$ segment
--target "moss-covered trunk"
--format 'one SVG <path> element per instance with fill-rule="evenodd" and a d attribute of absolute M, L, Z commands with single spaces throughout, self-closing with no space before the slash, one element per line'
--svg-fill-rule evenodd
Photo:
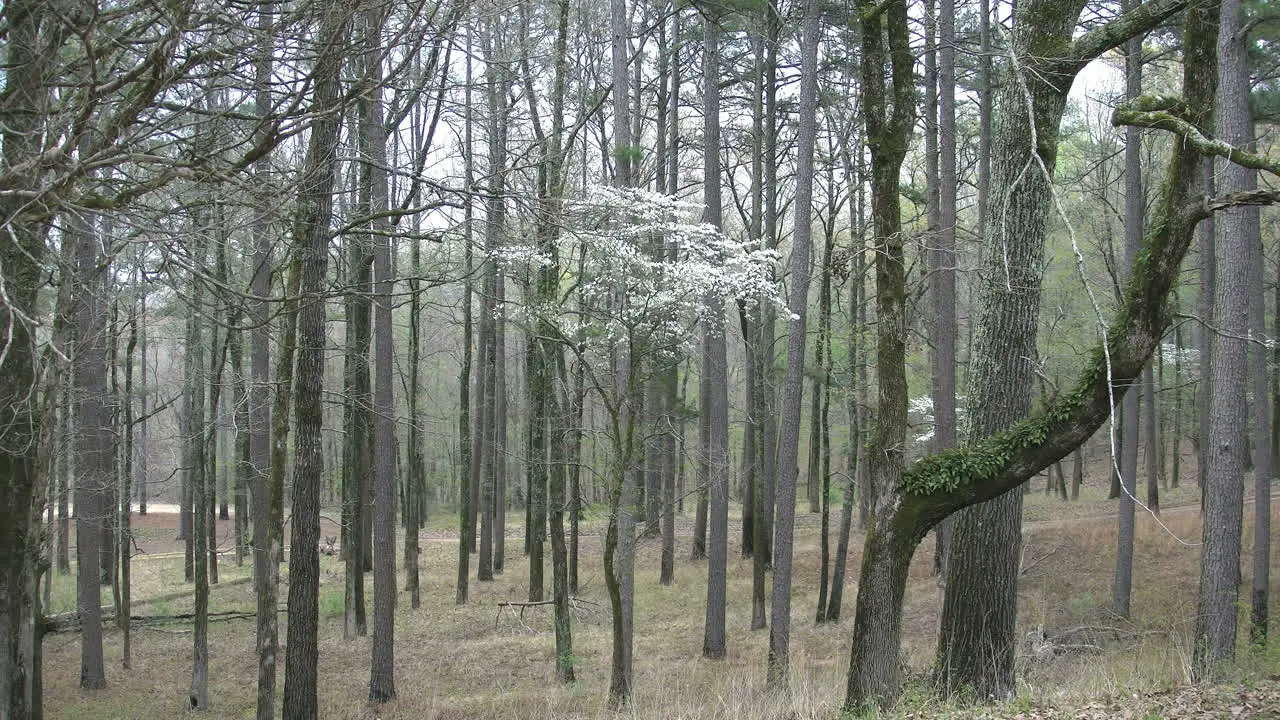
<path fill-rule="evenodd" d="M 1173 121 L 1160 107 L 1207 107 L 1212 103 L 1200 92 L 1195 62 L 1188 69 L 1186 102 L 1118 109 L 1112 123 L 1161 127 L 1181 134 L 1183 142 L 1175 143 L 1154 223 L 1123 292 L 1123 303 L 1106 334 L 1105 345 L 1096 348 L 1074 390 L 1062 394 L 1042 412 L 962 448 L 936 453 L 912 465 L 879 512 L 868 537 L 853 640 L 854 652 L 846 704 L 849 709 L 896 697 L 899 674 L 884 666 L 896 662 L 905 563 L 922 535 L 951 513 L 1007 492 L 1077 449 L 1105 421 L 1121 389 L 1140 373 L 1169 323 L 1165 304 L 1198 222 L 1216 209 L 1240 203 L 1276 202 L 1280 193 L 1264 193 L 1205 201 L 1196 192 L 1201 164 L 1198 150 L 1227 155 L 1240 162 L 1264 162 L 1218 143 L 1213 143 Z M 1128 34 L 1146 29 L 1182 7 L 1181 3 L 1155 1 L 1077 39 L 1065 53 L 1064 63 L 1072 67 L 1118 43 Z M 1197 24 L 1187 35 L 1207 35 Z"/>

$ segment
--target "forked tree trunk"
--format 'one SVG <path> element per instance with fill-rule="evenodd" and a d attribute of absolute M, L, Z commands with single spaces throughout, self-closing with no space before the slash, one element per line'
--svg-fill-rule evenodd
<path fill-rule="evenodd" d="M 859 592 L 859 619 L 855 624 L 846 709 L 852 710 L 895 698 L 901 681 L 896 659 L 907 565 L 919 537 L 948 514 L 1007 492 L 1071 452 L 1095 432 L 1112 409 L 1111 382 L 1125 383 L 1140 373 L 1168 323 L 1164 305 L 1199 220 L 1217 208 L 1238 200 L 1210 204 L 1199 200 L 1200 163 L 1197 150 L 1206 144 L 1176 143 L 1152 233 L 1143 249 L 1149 261 L 1139 265 L 1125 287 L 1123 304 L 1107 338 L 1107 353 L 1097 348 L 1074 390 L 1058 398 L 1042 413 L 1013 425 L 1006 431 L 973 443 L 964 451 L 948 451 L 916 461 L 881 505 L 868 537 Z M 1052 75 L 1069 72 L 1133 34 L 1149 29 L 1183 7 L 1182 2 L 1156 0 L 1065 46 L 1069 55 L 1044 69 Z M 1185 107 L 1198 108 L 1212 105 L 1205 92 L 1205 66 L 1212 68 L 1213 60 L 1204 56 L 1205 35 L 1212 35 L 1200 16 L 1193 14 L 1184 37 L 1194 38 L 1189 49 L 1196 61 L 1187 64 Z M 1115 124 L 1149 124 L 1156 121 L 1147 113 L 1122 109 L 1112 118 Z M 958 564 L 954 555 L 948 571 L 954 573 Z"/>

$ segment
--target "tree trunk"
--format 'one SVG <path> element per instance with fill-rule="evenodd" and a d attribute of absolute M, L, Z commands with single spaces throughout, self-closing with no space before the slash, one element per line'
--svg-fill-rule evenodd
<path fill-rule="evenodd" d="M 957 325 L 956 296 L 956 236 L 957 214 L 955 71 L 955 0 L 939 0 L 938 29 L 938 225 L 932 239 L 935 246 L 931 255 L 932 298 L 934 315 L 932 369 L 932 391 L 934 422 L 933 451 L 939 451 L 954 447 L 956 439 L 956 404 Z M 945 519 L 936 530 L 935 574 L 944 580 L 953 524 Z M 985 201 L 986 187 L 981 187 L 980 200 Z M 979 163 L 989 164 L 989 158 L 984 154 Z M 984 52 L 983 63 L 990 62 Z"/>
<path fill-rule="evenodd" d="M 810 433 L 809 472 L 820 479 L 819 489 L 820 533 L 818 604 L 814 623 L 820 624 L 826 621 L 829 584 L 830 546 L 830 466 L 829 428 L 831 336 L 831 264 L 835 238 L 834 197 L 834 152 L 832 156 L 828 170 L 828 214 L 831 220 L 827 225 L 820 271 L 819 311 L 817 341 L 815 348 L 816 371 L 813 384 L 813 407 L 818 411 L 811 416 L 812 429 L 817 431 Z"/>
<path fill-rule="evenodd" d="M 1169 475 L 1169 486 L 1175 489 L 1179 487 L 1181 467 L 1181 450 L 1183 443 L 1182 431 L 1183 397 L 1183 390 L 1184 374 L 1182 370 L 1183 341 L 1182 324 L 1178 323 L 1174 327 L 1174 394 L 1173 425 L 1169 444 L 1172 450 L 1171 465 Z M 1173 304 L 1175 308 L 1180 306 L 1176 295 Z"/>
<path fill-rule="evenodd" d="M 106 341 L 103 321 L 106 268 L 99 252 L 92 218 L 76 213 L 68 217 L 70 241 L 75 244 L 77 295 L 75 318 L 76 347 L 73 359 L 73 391 L 75 395 L 77 428 L 74 440 L 74 456 L 76 461 L 75 508 L 77 563 L 77 609 L 82 619 L 80 687 L 86 689 L 99 689 L 106 686 L 103 656 L 100 587 L 100 549 L 107 512 L 105 506 L 106 485 L 111 474 L 111 446 L 106 379 Z"/>
<path fill-rule="evenodd" d="M 313 720 L 317 715 L 319 555 L 319 500 L 323 461 L 321 440 L 325 334 L 324 289 L 328 263 L 328 244 L 340 118 L 342 54 L 349 38 L 352 7 L 344 1 L 322 15 L 316 43 L 314 114 L 300 181 L 292 238 L 299 244 L 299 307 L 297 315 L 297 378 L 294 401 L 297 426 L 292 496 L 291 548 L 289 560 L 288 629 L 283 706 L 285 720 Z"/>
<path fill-rule="evenodd" d="M 1149 511 L 1159 515 L 1160 503 L 1159 497 L 1161 473 L 1160 430 L 1156 394 L 1157 388 L 1153 377 L 1152 368 L 1148 367 L 1143 373 L 1142 384 L 1144 389 L 1143 402 L 1143 412 L 1144 452 L 1147 493 L 1146 505 Z M 1158 352 L 1156 363 L 1161 362 Z"/>
<path fill-rule="evenodd" d="M 1119 499 L 1117 554 L 1113 583 L 1112 612 L 1120 618 L 1129 618 L 1132 580 L 1139 437 L 1141 431 L 1140 402 L 1150 389 L 1144 381 L 1138 388 L 1131 387 L 1124 391 L 1121 414 L 1124 432 L 1120 442 L 1119 468 L 1121 491 Z M 1125 131 L 1124 176 L 1124 263 L 1121 275 L 1122 283 L 1131 274 L 1143 236 L 1145 200 L 1142 183 L 1141 148 L 1142 132 L 1140 128 L 1129 126 Z M 1136 35 L 1126 43 L 1126 99 L 1133 103 L 1142 93 L 1142 38 Z M 1131 9 L 1137 3 L 1127 0 L 1123 9 Z"/>
<path fill-rule="evenodd" d="M 494 309 L 495 315 L 493 329 L 494 412 L 491 425 L 492 439 L 491 445 L 494 494 L 492 511 L 493 553 L 493 573 L 502 574 L 505 566 L 505 536 L 508 491 L 507 484 L 507 459 L 508 413 L 505 284 L 505 276 L 502 268 L 495 263 L 492 267 L 495 273 Z M 498 247 L 503 243 L 502 234 L 505 230 L 505 204 L 499 196 L 499 213 L 496 217 L 493 233 Z M 506 110 L 505 89 L 503 92 L 501 116 L 501 134 L 498 141 L 505 151 L 507 137 L 505 115 Z M 505 192 L 504 178 L 496 192 Z M 499 170 L 505 174 L 505 160 Z"/>
<path fill-rule="evenodd" d="M 970 361 L 970 446 L 1028 416 L 1034 378 L 1034 364 L 1046 227 L 1060 121 L 1078 62 L 1061 59 L 1064 46 L 1069 47 L 1083 0 L 1033 0 L 1017 5 L 1010 56 L 1017 59 L 997 98 L 992 187 L 985 226 L 985 275 L 980 278 L 974 346 Z M 966 686 L 977 698 L 1008 698 L 1013 692 L 1017 576 L 1020 562 L 1022 492 L 1013 492 L 991 503 L 966 510 L 957 517 L 948 572 L 937 661 L 939 679 L 949 693 Z M 1102 44 L 1090 37 L 1089 53 Z"/>
<path fill-rule="evenodd" d="M 344 238 L 348 251 L 348 292 L 344 302 L 346 313 L 346 343 L 343 365 L 343 420 L 344 424 L 341 545 L 345 569 L 344 618 L 344 639 L 350 640 L 367 635 L 366 598 L 363 559 L 366 554 L 366 544 L 364 499 L 367 487 L 372 484 L 371 389 L 369 351 L 372 338 L 370 287 L 372 258 L 369 248 L 369 238 L 361 233 L 353 233 Z M 359 204 L 357 214 L 369 216 L 371 188 L 365 178 L 358 183 Z M 368 128 L 359 127 L 361 152 L 368 152 Z"/>
<path fill-rule="evenodd" d="M 729 473 L 728 444 L 728 391 L 724 297 L 716 296 L 708 299 L 708 307 L 702 318 L 704 326 L 702 372 L 706 378 L 708 443 L 707 452 L 709 509 L 708 573 L 703 656 L 712 659 L 723 659 L 726 653 L 726 587 L 727 580 Z M 709 15 L 704 18 L 704 77 L 704 150 L 703 194 L 705 207 L 702 221 L 719 230 L 722 222 L 720 162 L 720 70 L 718 18 Z"/>
<path fill-rule="evenodd" d="M 1208 443 L 1203 449 L 1207 456 L 1204 483 L 1204 523 L 1199 596 L 1192 671 L 1197 680 L 1214 680 L 1224 677 L 1235 656 L 1243 515 L 1244 476 L 1249 448 L 1247 404 L 1247 338 L 1250 328 L 1250 263 L 1257 261 L 1251 245 L 1259 238 L 1256 209 L 1238 208 L 1225 211 L 1216 223 L 1215 262 L 1217 275 L 1214 290 L 1214 335 L 1210 355 Z M 1245 47 L 1240 35 L 1243 10 L 1241 0 L 1222 0 L 1217 28 L 1217 59 L 1220 64 L 1214 119 L 1215 136 L 1242 147 L 1252 140 Z M 1219 193 L 1245 192 L 1256 187 L 1256 173 L 1224 160 L 1214 170 Z M 1219 3 L 1207 3 L 1215 11 Z"/>
<path fill-rule="evenodd" d="M 1274 463 L 1268 402 L 1268 348 L 1256 339 L 1266 338 L 1266 304 L 1263 271 L 1265 260 L 1258 207 L 1245 207 L 1232 222 L 1239 222 L 1236 230 L 1241 233 L 1238 262 L 1244 264 L 1248 313 L 1247 335 L 1256 340 L 1248 345 L 1248 383 L 1252 385 L 1252 405 L 1245 417 L 1254 417 L 1253 439 L 1254 504 L 1250 615 L 1250 642 L 1257 645 L 1265 645 L 1268 633 L 1269 596 L 1271 565 L 1271 498 Z M 1252 152 L 1257 150 L 1250 98 L 1252 78 L 1249 65 L 1250 51 L 1248 31 L 1242 27 L 1246 19 L 1241 0 L 1223 0 L 1219 30 L 1220 91 L 1216 129 L 1218 138 Z M 1224 190 L 1254 190 L 1258 186 L 1256 170 L 1235 166 L 1224 180 Z M 1236 311 L 1234 304 L 1228 312 Z"/>
<path fill-rule="evenodd" d="M 256 645 L 258 665 L 256 720 L 273 720 L 275 713 L 277 675 L 279 551 L 282 538 L 283 472 L 279 489 L 268 481 L 275 476 L 272 440 L 269 309 L 267 299 L 271 291 L 271 263 L 273 238 L 270 230 L 266 184 L 259 174 L 264 168 L 255 164 L 251 181 L 255 213 L 250 227 L 253 249 L 252 298 L 248 303 L 249 318 L 253 325 L 250 337 L 250 383 L 248 391 L 251 477 L 249 487 L 253 519 L 253 578 L 256 601 Z M 254 64 L 254 115 L 265 118 L 271 107 L 268 85 L 272 70 L 271 3 L 263 2 L 257 5 L 257 42 Z M 292 342 L 282 353 L 290 356 L 291 372 Z"/>
<path fill-rule="evenodd" d="M 849 194 L 851 233 L 855 239 L 851 252 L 848 358 L 848 384 L 846 388 L 846 407 L 849 431 L 845 486 L 842 502 L 840 522 L 830 593 L 826 615 L 828 621 L 837 622 L 841 615 L 843 593 L 856 492 L 860 468 L 865 462 L 861 453 L 862 431 L 862 415 L 858 399 L 859 377 L 863 360 L 859 335 L 863 329 L 859 319 L 865 286 L 864 271 L 865 256 L 861 231 L 861 207 L 857 205 L 858 192 Z M 842 153 L 846 170 L 854 183 L 861 184 L 861 174 L 855 170 L 847 146 Z"/>
<path fill-rule="evenodd" d="M 195 281 L 187 342 L 188 368 L 193 374 L 187 378 L 187 441 L 190 445 L 191 478 L 194 590 L 194 611 L 192 669 L 187 707 L 191 710 L 208 710 L 209 655 L 208 626 L 210 570 L 209 559 L 209 535 L 213 506 L 211 490 L 213 483 L 206 454 L 205 383 L 198 375 L 203 369 L 205 342 L 200 316 L 203 311 L 199 281 Z M 197 251 L 197 264 L 203 264 L 204 247 Z M 198 239 L 202 246 L 206 239 Z"/>
<path fill-rule="evenodd" d="M 361 124 L 368 147 L 364 157 L 370 190 L 370 209 L 375 216 L 384 216 L 372 222 L 374 331 L 375 384 L 372 409 L 373 483 L 374 626 L 369 693 L 369 701 L 383 703 L 395 698 L 394 665 L 394 645 L 396 594 L 396 451 L 395 446 L 396 410 L 393 388 L 394 355 L 392 318 L 393 286 L 391 226 L 385 215 L 389 207 L 387 165 L 387 131 L 384 122 L 381 87 L 383 83 L 381 41 L 386 7 L 376 6 L 364 10 L 362 17 L 366 51 L 364 76 L 370 90 L 361 103 Z"/>
<path fill-rule="evenodd" d="M 634 359 L 630 356 L 630 343 L 622 343 L 614 354 L 613 369 L 613 393 L 616 403 L 613 409 L 612 430 L 615 468 L 610 490 L 610 516 L 606 534 L 603 560 L 606 586 L 610 598 L 612 641 L 611 674 L 609 692 L 610 704 L 618 710 L 629 702 L 632 694 L 633 660 L 633 628 L 636 474 L 633 444 L 635 418 L 632 397 Z M 634 186 L 630 157 L 633 152 L 629 106 L 630 24 L 625 0 L 610 0 L 610 15 L 613 124 L 613 153 L 616 163 L 615 186 L 625 188 Z M 625 300 L 625 292 L 620 288 L 614 288 L 614 301 L 620 307 Z"/>
<path fill-rule="evenodd" d="M 792 560 L 800 416 L 802 402 L 805 353 L 807 302 L 809 289 L 817 99 L 817 62 L 821 28 L 818 0 L 806 0 L 801 34 L 801 78 L 796 179 L 795 218 L 790 262 L 791 286 L 788 307 L 790 314 L 787 347 L 787 370 L 784 386 L 777 460 L 775 541 L 772 549 L 773 577 L 767 675 L 769 684 L 786 686 L 788 680 Z"/>
<path fill-rule="evenodd" d="M 682 406 L 679 396 L 679 375 L 678 362 L 669 362 L 663 368 L 661 397 L 664 407 L 660 459 L 662 466 L 662 543 L 660 563 L 660 585 L 670 585 L 674 580 L 675 544 L 675 525 L 677 505 L 677 490 L 676 486 L 677 466 L 681 461 L 677 456 L 676 426 L 683 423 L 683 414 L 675 411 Z M 668 166 L 658 168 L 658 177 L 663 178 L 662 187 L 667 194 L 676 194 L 678 187 L 680 48 L 680 16 L 678 10 L 671 15 L 670 69 L 671 85 L 666 97 L 665 123 L 659 123 L 661 130 L 666 129 L 669 140 L 660 143 L 664 150 L 663 156 Z M 673 262 L 677 260 L 678 248 L 671 247 L 667 259 Z M 661 62 L 668 62 L 663 54 Z"/>
<path fill-rule="evenodd" d="M 1198 250 L 1200 292 L 1198 311 L 1200 318 L 1198 352 L 1199 377 L 1196 390 L 1197 398 L 1197 429 L 1195 437 L 1195 449 L 1197 457 L 1197 485 L 1200 491 L 1200 507 L 1202 516 L 1205 511 L 1207 466 L 1210 451 L 1209 438 L 1212 375 L 1213 371 L 1211 360 L 1216 333 L 1211 329 L 1215 327 L 1216 308 L 1214 300 L 1217 286 L 1216 249 L 1216 219 L 1212 215 L 1201 223 Z M 1204 167 L 1203 193 L 1210 198 L 1216 194 L 1214 167 L 1209 163 Z"/>
<path fill-rule="evenodd" d="M 475 505 L 478 463 L 471 419 L 474 405 L 470 396 L 473 353 L 472 277 L 473 273 L 473 202 L 467 201 L 464 208 L 464 281 L 462 301 L 463 326 L 462 345 L 462 361 L 459 373 L 459 406 L 458 415 L 460 464 L 459 479 L 459 541 L 455 604 L 465 604 L 468 599 L 470 554 L 476 551 Z M 472 89 L 472 31 L 469 27 L 466 31 L 465 74 L 463 172 L 465 185 L 470 188 L 474 181 L 472 146 L 473 142 Z"/>

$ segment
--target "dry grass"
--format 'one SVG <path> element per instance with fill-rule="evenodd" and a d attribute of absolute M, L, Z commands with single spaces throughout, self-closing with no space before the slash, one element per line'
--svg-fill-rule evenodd
<path fill-rule="evenodd" d="M 341 640 L 342 576 L 337 558 L 322 558 L 320 696 L 322 718 L 615 718 L 603 705 L 609 677 L 609 618 L 599 557 L 599 536 L 585 537 L 581 596 L 588 602 L 574 618 L 577 684 L 567 688 L 554 684 L 550 607 L 529 608 L 523 617 L 497 613 L 497 602 L 527 597 L 527 567 L 518 537 L 508 541 L 506 571 L 495 583 L 473 583 L 469 605 L 453 605 L 456 545 L 445 540 L 423 543 L 423 607 L 412 611 L 403 592 L 397 618 L 397 701 L 377 708 L 366 703 L 370 639 Z M 1115 525 L 1113 506 L 1088 496 L 1078 509 L 1035 493 L 1029 498 L 1019 622 L 1027 631 L 1041 625 L 1051 634 L 1074 628 L 1077 649 L 1043 661 L 1028 653 L 1019 662 L 1023 698 L 1058 704 L 1176 685 L 1185 679 L 1198 573 L 1200 525 L 1197 513 L 1170 508 L 1181 492 L 1166 494 L 1165 529 L 1145 515 L 1138 522 L 1132 620 L 1119 621 L 1109 613 Z M 750 563 L 736 554 L 737 530 L 731 530 L 728 658 L 713 662 L 700 659 L 705 597 L 705 564 L 687 561 L 688 540 L 680 543 L 675 585 L 658 587 L 658 541 L 644 541 L 637 562 L 635 701 L 623 718 L 831 718 L 838 715 L 847 667 L 860 542 L 853 543 L 844 619 L 836 625 L 813 626 L 817 579 L 817 529 L 804 514 L 798 530 L 792 621 L 792 692 L 768 693 L 763 682 L 767 633 L 750 631 Z M 190 671 L 190 636 L 182 626 L 134 630 L 134 669 L 120 670 L 120 635 L 112 628 L 106 634 L 109 688 L 88 695 L 77 689 L 79 643 L 76 635 L 55 635 L 46 640 L 46 715 L 51 718 L 161 718 L 182 715 Z M 252 620 L 211 625 L 211 718 L 252 718 L 256 677 Z M 904 647 L 913 673 L 925 673 L 933 659 L 939 602 L 937 586 L 930 574 L 932 543 L 923 544 L 913 564 L 905 608 Z M 180 556 L 137 562 L 136 596 L 164 594 L 182 588 Z M 897 713 L 916 712 L 918 717 L 942 716 L 951 710 L 914 686 Z M 251 587 L 241 584 L 215 589 L 214 610 L 251 608 Z M 1244 659 L 1242 675 L 1280 673 L 1280 659 L 1276 654 Z M 191 603 L 183 598 L 136 610 L 141 614 L 183 612 Z M 1110 516 L 1044 521 L 1036 517 L 1073 515 L 1094 506 Z M 223 579 L 249 572 L 223 563 Z"/>

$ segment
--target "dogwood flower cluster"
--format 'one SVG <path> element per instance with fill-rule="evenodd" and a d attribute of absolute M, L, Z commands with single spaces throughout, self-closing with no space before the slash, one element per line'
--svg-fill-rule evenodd
<path fill-rule="evenodd" d="M 641 343 L 656 351 L 676 352 L 690 337 L 699 318 L 712 309 L 722 312 L 726 302 L 771 303 L 785 309 L 785 302 L 773 277 L 781 256 L 775 251 L 760 249 L 755 242 L 734 239 L 695 218 L 701 206 L 647 190 L 598 186 L 566 204 L 559 251 L 560 259 L 574 258 L 563 271 L 561 286 L 574 288 L 577 302 L 561 307 L 527 308 L 545 318 L 551 317 L 566 338 L 583 338 L 609 348 L 619 342 Z M 550 262 L 536 247 L 504 247 L 498 260 L 513 271 L 519 265 L 531 271 Z"/>

